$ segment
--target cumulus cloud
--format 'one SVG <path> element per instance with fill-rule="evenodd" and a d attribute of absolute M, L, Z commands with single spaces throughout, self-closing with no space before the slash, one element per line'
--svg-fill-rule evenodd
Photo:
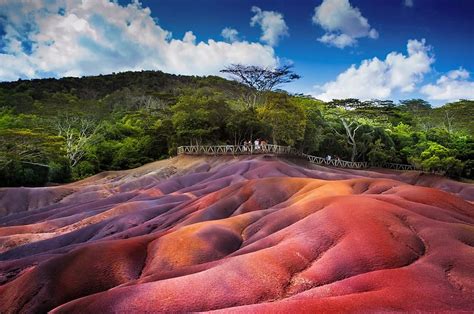
<path fill-rule="evenodd" d="M 253 26 L 260 25 L 262 30 L 262 34 L 260 38 L 261 41 L 266 43 L 271 46 L 276 46 L 281 38 L 289 35 L 287 26 L 281 13 L 273 11 L 262 11 L 259 7 L 253 6 L 251 10 L 255 15 L 251 19 L 250 25 Z"/>
<path fill-rule="evenodd" d="M 413 7 L 414 3 L 413 4 L 413 0 L 404 0 L 404 5 L 407 7 Z"/>
<path fill-rule="evenodd" d="M 196 37 L 192 31 L 187 31 L 183 37 L 183 42 L 188 43 L 190 43 L 194 45 L 196 41 Z"/>
<path fill-rule="evenodd" d="M 424 94 L 431 100 L 455 101 L 461 99 L 474 99 L 474 81 L 469 81 L 470 74 L 467 70 L 461 68 L 448 72 L 447 74 L 440 77 L 436 82 L 436 84 L 428 84 L 423 86 L 420 91 Z"/>
<path fill-rule="evenodd" d="M 271 67 L 276 66 L 278 61 L 272 46 L 251 42 L 228 42 L 212 40 L 199 41 L 191 31 L 187 32 L 182 39 L 173 38 L 171 32 L 160 27 L 151 15 L 151 11 L 135 1 L 125 6 L 106 0 L 72 0 L 38 1 L 20 0 L 16 1 L 0 1 L 0 23 L 4 31 L 0 39 L 0 80 L 9 80 L 49 76 L 78 76 L 132 70 L 155 69 L 173 73 L 200 75 L 219 74 L 219 70 L 229 63 L 254 64 Z"/>
<path fill-rule="evenodd" d="M 318 38 L 319 41 L 328 45 L 333 46 L 334 46 L 341 49 L 347 46 L 352 46 L 358 41 L 348 35 L 344 34 L 340 34 L 338 35 L 329 33 L 325 33 L 322 37 Z"/>
<path fill-rule="evenodd" d="M 239 34 L 237 30 L 229 27 L 227 27 L 222 30 L 221 34 L 224 39 L 230 42 L 234 42 L 239 41 Z"/>
<path fill-rule="evenodd" d="M 378 32 L 370 26 L 367 19 L 363 17 L 360 11 L 357 7 L 352 7 L 348 0 L 323 0 L 320 6 L 315 7 L 315 11 L 312 19 L 313 23 L 321 26 L 326 32 L 323 36 L 318 39 L 319 41 L 331 46 L 334 46 L 341 49 L 347 46 L 352 46 L 356 44 L 358 38 L 368 37 L 374 39 L 378 38 Z"/>
<path fill-rule="evenodd" d="M 392 52 L 387 55 L 384 61 L 377 58 L 367 60 L 363 60 L 359 66 L 353 65 L 337 76 L 336 80 L 327 83 L 321 86 L 316 86 L 320 92 L 315 94 L 315 97 L 325 101 L 329 101 L 333 99 L 350 98 L 358 98 L 363 100 L 372 99 L 384 99 L 389 98 L 393 91 L 408 92 L 414 91 L 416 84 L 420 82 L 425 74 L 431 70 L 431 64 L 435 61 L 430 52 L 430 48 L 424 40 L 409 40 L 407 44 L 407 55 L 397 52 Z"/>

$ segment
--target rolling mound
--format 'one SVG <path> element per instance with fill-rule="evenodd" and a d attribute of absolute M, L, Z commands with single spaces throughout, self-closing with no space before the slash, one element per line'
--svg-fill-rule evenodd
<path fill-rule="evenodd" d="M 268 156 L 254 157 L 192 157 L 182 156 L 126 171 L 104 173 L 73 184 L 44 188 L 13 188 L 0 190 L 0 313 L 51 311 L 55 313 L 88 312 L 148 312 L 167 311 L 283 312 L 399 311 L 474 311 L 474 186 L 415 172 L 402 173 L 393 171 L 333 169 Z"/>

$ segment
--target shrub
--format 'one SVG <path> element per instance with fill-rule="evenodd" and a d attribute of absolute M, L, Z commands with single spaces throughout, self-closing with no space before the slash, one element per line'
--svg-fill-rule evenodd
<path fill-rule="evenodd" d="M 89 161 L 85 160 L 80 162 L 73 168 L 72 175 L 74 180 L 77 180 L 85 178 L 94 175 L 97 171 L 95 165 Z"/>

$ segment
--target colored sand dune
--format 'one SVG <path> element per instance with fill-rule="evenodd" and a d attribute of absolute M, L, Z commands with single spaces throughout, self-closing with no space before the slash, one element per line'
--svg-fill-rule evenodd
<path fill-rule="evenodd" d="M 206 158 L 184 156 L 127 171 L 101 174 L 77 183 L 56 187 L 31 189 L 21 188 L 0 190 L 0 312 L 96 312 L 185 311 L 268 312 L 415 311 L 474 310 L 474 186 L 438 177 L 409 173 L 348 170 L 314 167 L 310 169 L 289 161 L 266 157 Z"/>

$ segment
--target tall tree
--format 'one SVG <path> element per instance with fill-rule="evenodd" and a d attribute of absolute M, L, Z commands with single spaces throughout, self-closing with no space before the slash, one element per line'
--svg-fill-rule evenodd
<path fill-rule="evenodd" d="M 449 103 L 441 107 L 436 108 L 432 109 L 431 119 L 434 126 L 438 126 L 443 125 L 446 130 L 450 133 L 459 132 L 459 131 L 464 132 L 473 136 L 474 134 L 474 123 L 472 123 L 472 118 L 474 114 L 474 100 L 460 100 L 453 103 Z"/>
<path fill-rule="evenodd" d="M 288 95 L 279 93 L 271 93 L 267 98 L 265 105 L 258 109 L 259 116 L 263 122 L 271 128 L 273 144 L 285 144 L 293 146 L 295 142 L 303 139 L 306 123 L 306 118 L 305 113 L 301 105 L 290 100 Z"/>
<path fill-rule="evenodd" d="M 376 113 L 376 112 L 367 107 L 367 103 L 364 103 L 357 99 L 351 98 L 347 99 L 336 99 L 328 104 L 329 114 L 337 119 L 342 125 L 344 131 L 342 134 L 338 129 L 338 127 L 331 126 L 332 130 L 337 134 L 344 137 L 347 143 L 351 148 L 351 161 L 355 161 L 358 153 L 358 145 L 361 136 L 362 130 L 371 128 L 362 128 L 365 126 L 372 126 L 373 122 L 370 117 Z"/>
<path fill-rule="evenodd" d="M 200 145 L 206 142 L 215 142 L 219 140 L 230 113 L 230 109 L 226 100 L 219 96 L 205 91 L 199 90 L 193 94 L 181 96 L 178 101 L 171 109 L 173 113 L 172 117 L 172 121 L 179 143 L 190 143 L 190 145 Z"/>
<path fill-rule="evenodd" d="M 405 100 L 400 100 L 400 108 L 410 113 L 412 116 L 416 124 L 420 126 L 423 130 L 427 131 L 434 126 L 431 116 L 432 112 L 430 103 L 422 99 L 409 99 Z"/>
<path fill-rule="evenodd" d="M 87 146 L 91 141 L 98 128 L 97 123 L 91 119 L 67 116 L 57 120 L 56 126 L 58 134 L 58 136 L 64 137 L 66 149 L 66 154 L 70 162 L 71 167 L 73 167 L 85 156 Z"/>
<path fill-rule="evenodd" d="M 252 65 L 233 64 L 224 68 L 219 72 L 228 74 L 235 80 L 249 87 L 251 90 L 243 95 L 244 102 L 250 107 L 255 107 L 261 95 L 265 93 L 273 90 L 282 84 L 291 82 L 300 78 L 301 77 L 292 70 L 292 65 L 286 65 L 275 68 L 271 68 Z"/>
<path fill-rule="evenodd" d="M 258 118 L 256 110 L 253 108 L 245 108 L 247 109 L 233 111 L 228 120 L 226 127 L 229 138 L 233 138 L 234 145 L 240 145 L 244 140 L 248 140 L 252 141 L 255 137 L 262 136 L 264 132 L 265 126 L 262 121 Z"/>
<path fill-rule="evenodd" d="M 49 157 L 59 150 L 59 138 L 30 130 L 28 129 L 6 129 L 4 130 L 0 130 L 0 167 L 8 167 L 9 163 L 13 161 L 17 161 L 22 163 L 35 164 L 47 164 Z"/>
<path fill-rule="evenodd" d="M 298 143 L 298 148 L 303 152 L 310 154 L 318 154 L 319 152 L 320 146 L 323 141 L 325 137 L 323 133 L 324 125 L 324 119 L 322 115 L 322 109 L 323 111 L 326 104 L 309 96 L 300 95 L 292 97 L 292 101 L 302 106 L 305 112 L 306 120 L 306 124 L 304 132 L 304 136 L 302 140 Z"/>

